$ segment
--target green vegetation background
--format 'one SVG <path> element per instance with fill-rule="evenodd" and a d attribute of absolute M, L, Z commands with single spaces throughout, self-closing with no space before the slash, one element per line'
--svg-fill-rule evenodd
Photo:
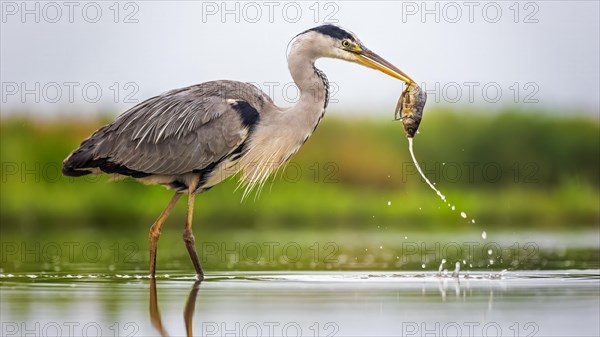
<path fill-rule="evenodd" d="M 349 118 L 329 115 L 285 169 L 267 183 L 259 198 L 252 196 L 243 203 L 235 178 L 217 186 L 197 198 L 194 219 L 196 244 L 206 270 L 437 270 L 441 260 L 462 261 L 464 269 L 598 268 L 597 238 L 600 221 L 600 129 L 598 119 L 578 115 L 515 111 L 481 113 L 428 109 L 415 142 L 416 155 L 429 178 L 436 183 L 456 209 L 450 209 L 424 183 L 412 165 L 401 123 L 387 120 Z M 132 180 L 109 182 L 108 177 L 64 178 L 60 173 L 62 160 L 88 135 L 114 118 L 109 114 L 80 120 L 68 114 L 54 120 L 34 120 L 25 113 L 0 120 L 1 179 L 0 200 L 0 272 L 39 271 L 133 271 L 143 273 L 148 265 L 147 231 L 173 194 L 160 186 L 145 186 Z M 180 202 L 164 226 L 159 246 L 158 270 L 163 272 L 192 271 L 181 237 L 185 214 L 185 202 Z M 461 210 L 468 214 L 467 220 L 460 217 Z M 464 244 L 478 248 L 471 253 Z"/>
<path fill-rule="evenodd" d="M 197 199 L 195 222 L 208 229 L 266 229 L 367 228 L 376 221 L 390 228 L 406 230 L 440 229 L 451 230 L 472 228 L 469 219 L 475 218 L 477 223 L 506 228 L 549 229 L 580 227 L 596 228 L 600 221 L 599 199 L 600 169 L 600 133 L 598 120 L 590 117 L 511 111 L 488 114 L 431 109 L 427 115 L 415 140 L 416 155 L 428 175 L 456 207 L 455 212 L 441 202 L 421 179 L 412 164 L 400 123 L 387 120 L 359 119 L 342 119 L 338 116 L 328 116 L 303 148 L 292 159 L 290 164 L 266 185 L 259 198 L 241 202 L 241 191 L 234 192 L 237 180 L 233 179 L 210 190 Z M 172 193 L 159 186 L 145 186 L 131 180 L 109 183 L 106 177 L 67 178 L 60 175 L 61 162 L 86 136 L 113 118 L 106 115 L 97 119 L 77 119 L 67 116 L 59 120 L 43 121 L 14 117 L 1 119 L 1 232 L 36 232 L 54 230 L 66 231 L 90 227 L 105 230 L 146 230 L 169 200 Z M 183 202 L 176 209 L 170 222 L 183 222 L 185 208 Z M 463 210 L 470 216 L 466 221 L 457 214 Z"/>

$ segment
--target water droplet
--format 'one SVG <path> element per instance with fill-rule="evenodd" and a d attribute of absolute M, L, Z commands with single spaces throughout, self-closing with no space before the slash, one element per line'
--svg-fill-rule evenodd
<path fill-rule="evenodd" d="M 423 269 L 427 267 L 425 266 L 427 265 L 423 264 L 421 266 Z"/>
<path fill-rule="evenodd" d="M 389 206 L 391 206 L 391 201 L 388 201 L 387 204 Z"/>
<path fill-rule="evenodd" d="M 382 249 L 384 247 L 380 245 L 379 248 Z"/>
<path fill-rule="evenodd" d="M 460 214 L 462 218 L 467 218 L 467 214 L 465 212 L 461 212 Z"/>
<path fill-rule="evenodd" d="M 493 252 L 492 249 L 490 249 L 486 252 L 488 252 L 488 255 L 492 255 Z"/>
<path fill-rule="evenodd" d="M 483 231 L 481 235 L 481 236 L 484 240 L 487 238 L 487 234 L 486 231 Z"/>
<path fill-rule="evenodd" d="M 451 206 L 451 208 L 454 212 L 455 209 L 455 206 L 453 206 L 455 205 Z"/>
<path fill-rule="evenodd" d="M 475 224 L 475 219 L 473 219 L 472 218 L 471 223 Z"/>

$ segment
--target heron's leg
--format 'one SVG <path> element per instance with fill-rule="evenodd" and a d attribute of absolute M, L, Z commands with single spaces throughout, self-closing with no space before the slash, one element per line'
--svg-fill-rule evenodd
<path fill-rule="evenodd" d="M 198 178 L 196 178 L 189 184 L 188 191 L 188 210 L 186 222 L 185 227 L 183 234 L 183 238 L 187 249 L 196 271 L 196 275 L 198 280 L 203 280 L 204 274 L 196 251 L 195 244 L 195 239 L 192 230 L 192 224 L 193 212 L 195 197 L 194 193 L 198 185 Z"/>
<path fill-rule="evenodd" d="M 176 193 L 171 199 L 169 203 L 151 227 L 149 233 L 150 260 L 149 270 L 151 278 L 155 276 L 156 256 L 158 239 L 159 239 L 162 223 L 167 219 L 173 208 L 181 196 L 181 194 Z"/>

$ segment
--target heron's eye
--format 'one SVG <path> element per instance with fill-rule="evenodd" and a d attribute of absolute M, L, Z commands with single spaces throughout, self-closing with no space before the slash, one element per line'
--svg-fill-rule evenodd
<path fill-rule="evenodd" d="M 351 44 L 350 43 L 348 40 L 342 40 L 342 46 L 345 48 L 349 48 Z"/>

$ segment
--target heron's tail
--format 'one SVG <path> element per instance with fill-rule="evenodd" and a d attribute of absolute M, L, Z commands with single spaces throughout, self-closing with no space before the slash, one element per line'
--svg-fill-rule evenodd
<path fill-rule="evenodd" d="M 114 161 L 111 156 L 102 151 L 103 138 L 105 135 L 106 126 L 97 131 L 88 138 L 63 161 L 62 173 L 66 176 L 78 177 L 90 174 L 101 174 L 103 173 L 130 176 L 134 178 L 143 178 L 151 175 L 151 173 L 147 173 L 128 168 L 120 163 Z"/>
<path fill-rule="evenodd" d="M 77 177 L 90 174 L 94 171 L 93 167 L 90 167 L 90 164 L 93 160 L 94 145 L 89 142 L 84 141 L 81 146 L 74 150 L 63 162 L 62 173 L 66 176 Z"/>

